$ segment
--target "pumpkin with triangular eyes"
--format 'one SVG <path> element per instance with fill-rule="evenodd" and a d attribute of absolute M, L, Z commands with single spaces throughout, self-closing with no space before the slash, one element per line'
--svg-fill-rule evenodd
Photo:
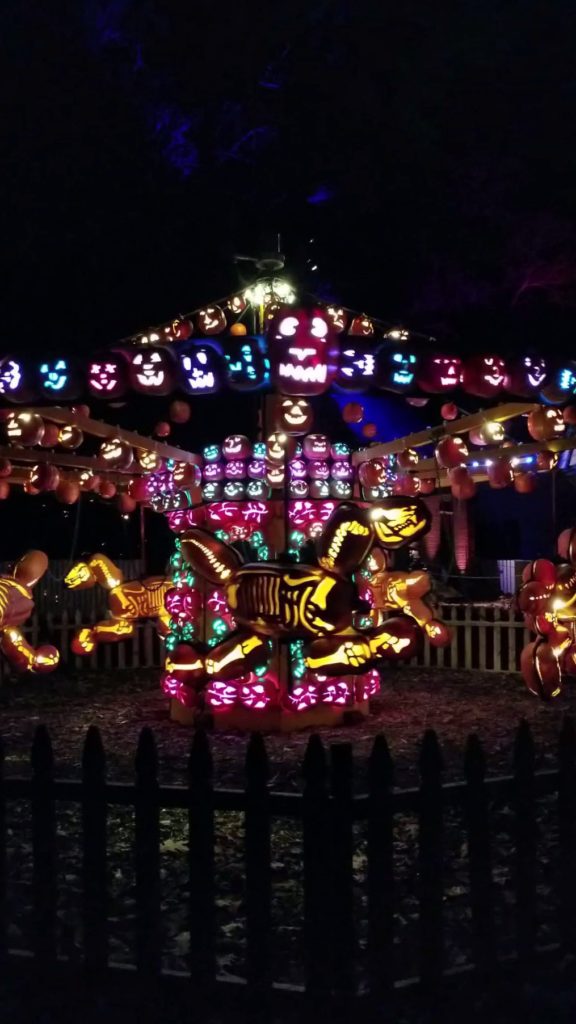
<path fill-rule="evenodd" d="M 438 394 L 453 390 L 460 386 L 462 378 L 462 363 L 459 357 L 436 352 L 425 352 L 420 355 L 417 377 L 417 383 L 420 388 L 427 393 Z"/>
<path fill-rule="evenodd" d="M 336 375 L 338 362 L 338 344 L 332 329 L 326 317 L 320 310 L 291 309 L 287 312 L 282 310 L 269 330 L 269 352 L 273 384 L 283 393 L 292 396 L 308 396 L 320 394 L 327 390 Z"/>
<path fill-rule="evenodd" d="M 155 395 L 168 395 L 174 386 L 175 370 L 173 358 L 170 352 L 166 349 L 147 347 L 142 347 L 129 354 L 129 379 L 133 390 L 142 394 Z"/>
<path fill-rule="evenodd" d="M 304 397 L 288 396 L 279 396 L 276 411 L 275 421 L 278 429 L 288 434 L 296 436 L 310 432 L 313 424 L 313 411 L 309 402 Z"/>

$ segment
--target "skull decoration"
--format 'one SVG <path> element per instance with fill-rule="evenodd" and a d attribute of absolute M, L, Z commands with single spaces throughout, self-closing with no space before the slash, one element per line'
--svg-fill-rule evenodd
<path fill-rule="evenodd" d="M 374 351 L 369 342 L 348 340 L 341 350 L 339 368 L 336 379 L 336 384 L 340 389 L 358 392 L 365 391 L 374 384 L 376 372 L 376 360 Z"/>
<path fill-rule="evenodd" d="M 270 333 L 269 345 L 273 382 L 278 389 L 287 395 L 306 396 L 320 394 L 327 390 L 337 371 L 338 345 L 328 320 L 321 311 L 291 310 L 288 314 L 282 311 Z"/>
<path fill-rule="evenodd" d="M 227 381 L 232 390 L 243 391 L 257 390 L 268 383 L 270 375 L 270 362 L 264 351 L 263 341 L 255 337 L 239 336 L 232 335 L 226 339 L 225 352 Z"/>
<path fill-rule="evenodd" d="M 226 329 L 226 317 L 224 312 L 220 306 L 209 306 L 199 311 L 197 318 L 197 326 L 204 334 L 209 335 L 219 334 Z"/>
<path fill-rule="evenodd" d="M 499 393 L 507 384 L 507 373 L 505 363 L 501 357 L 494 355 L 486 356 L 471 356 L 464 362 L 462 379 L 464 388 L 467 392 L 479 397 L 491 397 Z"/>
<path fill-rule="evenodd" d="M 418 386 L 424 391 L 430 393 L 441 393 L 455 389 L 460 385 L 462 377 L 462 365 L 460 357 L 434 353 L 423 353 L 420 357 L 417 379 Z"/>
<path fill-rule="evenodd" d="M 249 456 L 251 449 L 250 443 L 247 437 L 243 435 L 229 435 L 224 441 L 222 447 L 222 453 L 225 459 L 230 460 L 244 459 Z"/>
<path fill-rule="evenodd" d="M 353 493 L 352 483 L 341 479 L 333 479 L 330 483 L 329 488 L 330 492 L 330 496 L 339 500 L 347 500 L 351 498 Z"/>
<path fill-rule="evenodd" d="M 510 391 L 514 394 L 529 397 L 545 385 L 548 374 L 548 369 L 546 361 L 539 357 L 529 355 L 520 358 L 512 363 L 508 385 Z"/>
<path fill-rule="evenodd" d="M 174 383 L 174 367 L 172 357 L 169 350 L 147 347 L 135 351 L 130 357 L 129 376 L 132 388 L 137 392 L 150 395 L 166 395 L 172 390 Z"/>
<path fill-rule="evenodd" d="M 207 395 L 215 393 L 220 389 L 223 375 L 223 370 L 220 353 L 214 344 L 194 342 L 182 351 L 179 356 L 182 385 L 187 392 L 194 395 Z"/>
<path fill-rule="evenodd" d="M 313 412 L 309 402 L 303 397 L 280 396 L 278 402 L 276 421 L 279 429 L 288 434 L 295 436 L 307 433 L 311 429 L 313 421 Z"/>
<path fill-rule="evenodd" d="M 126 390 L 126 361 L 123 356 L 112 352 L 108 352 L 89 361 L 87 381 L 88 390 L 93 397 L 104 399 L 114 399 L 123 396 Z"/>
<path fill-rule="evenodd" d="M 399 393 L 404 393 L 411 390 L 414 386 L 417 367 L 417 358 L 415 354 L 407 349 L 393 349 L 386 345 L 380 347 L 376 352 L 377 372 L 377 383 L 380 388 Z"/>
<path fill-rule="evenodd" d="M 78 393 L 79 389 L 78 375 L 74 373 L 70 358 L 59 358 L 55 360 L 42 362 L 39 367 L 37 378 L 41 390 L 44 394 L 54 397 L 72 397 Z"/>

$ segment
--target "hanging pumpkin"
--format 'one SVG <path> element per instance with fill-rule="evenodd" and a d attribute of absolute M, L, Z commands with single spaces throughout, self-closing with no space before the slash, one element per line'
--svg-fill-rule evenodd
<path fill-rule="evenodd" d="M 440 467 L 445 469 L 449 469 L 459 465 L 468 457 L 468 449 L 461 437 L 457 436 L 453 437 L 449 436 L 441 439 L 435 450 L 435 457 Z"/>
<path fill-rule="evenodd" d="M 531 472 L 517 472 L 514 477 L 514 487 L 517 492 L 523 494 L 532 493 L 535 489 L 537 485 L 537 477 L 535 473 Z"/>
<path fill-rule="evenodd" d="M 58 443 L 63 447 L 67 449 L 76 449 L 83 443 L 84 437 L 82 430 L 74 424 L 68 424 L 60 427 L 58 438 Z"/>
<path fill-rule="evenodd" d="M 45 492 L 56 490 L 60 480 L 60 474 L 57 467 L 46 463 L 40 463 L 33 467 L 30 477 L 30 482 L 38 491 Z"/>
<path fill-rule="evenodd" d="M 111 481 L 107 480 L 103 480 L 99 487 L 99 494 L 104 498 L 108 499 L 113 498 L 116 494 L 117 489 L 115 484 Z"/>
<path fill-rule="evenodd" d="M 148 481 L 146 477 L 135 477 L 130 480 L 128 486 L 128 495 L 135 501 L 147 501 L 150 496 Z"/>
<path fill-rule="evenodd" d="M 417 466 L 419 459 L 418 453 L 413 449 L 406 449 L 398 454 L 397 459 L 397 463 L 400 468 L 404 470 L 412 469 Z"/>
<path fill-rule="evenodd" d="M 442 393 L 453 390 L 460 386 L 462 378 L 462 360 L 457 356 L 447 355 L 438 353 L 422 352 L 420 356 L 416 378 L 418 386 L 427 393 Z"/>
<path fill-rule="evenodd" d="M 162 438 L 169 437 L 171 430 L 170 424 L 165 421 L 159 421 L 154 428 L 154 432 L 155 436 Z"/>
<path fill-rule="evenodd" d="M 11 413 L 6 422 L 6 433 L 9 443 L 30 447 L 40 444 L 43 437 L 45 426 L 42 417 L 35 413 L 27 412 Z"/>
<path fill-rule="evenodd" d="M 227 326 L 225 313 L 221 307 L 216 305 L 203 308 L 197 315 L 197 325 L 201 332 L 206 335 L 213 335 L 222 333 Z"/>
<path fill-rule="evenodd" d="M 129 469 L 133 461 L 133 451 L 131 446 L 128 442 L 118 438 L 113 438 L 102 442 L 99 450 L 100 458 L 105 461 L 110 468 L 114 468 L 126 470 Z"/>
<path fill-rule="evenodd" d="M 479 397 L 492 397 L 498 394 L 507 384 L 507 374 L 505 362 L 501 357 L 494 355 L 483 356 L 477 355 L 468 358 L 463 364 L 462 380 L 465 391 Z"/>
<path fill-rule="evenodd" d="M 434 493 L 436 486 L 436 482 L 432 477 L 421 479 L 420 484 L 420 495 L 430 495 Z"/>
<path fill-rule="evenodd" d="M 354 317 L 351 322 L 348 334 L 354 336 L 372 336 L 374 333 L 374 325 L 368 317 L 363 315 Z"/>
<path fill-rule="evenodd" d="M 541 407 L 530 412 L 527 418 L 527 428 L 530 435 L 533 439 L 538 441 L 545 440 L 550 440 L 563 434 L 567 428 L 561 410 L 556 408 L 545 408 Z"/>
<path fill-rule="evenodd" d="M 173 423 L 179 424 L 183 424 L 189 421 L 191 414 L 191 410 L 189 405 L 187 402 L 180 400 L 175 400 L 170 404 L 169 411 L 169 416 Z"/>
<path fill-rule="evenodd" d="M 360 403 L 354 402 L 349 402 L 343 407 L 342 414 L 343 421 L 349 424 L 357 424 L 361 422 L 364 416 L 364 408 Z"/>
<path fill-rule="evenodd" d="M 456 404 L 452 402 L 442 404 L 440 411 L 442 418 L 446 421 L 450 421 L 455 420 L 458 416 L 458 408 Z"/>
<path fill-rule="evenodd" d="M 536 466 L 539 471 L 548 471 L 554 468 L 558 461 L 558 454 L 550 451 L 542 451 L 537 453 L 536 460 Z"/>
<path fill-rule="evenodd" d="M 489 466 L 487 474 L 490 486 L 495 489 L 501 489 L 510 485 L 513 481 L 513 472 L 510 463 L 505 459 L 498 459 Z"/>
<path fill-rule="evenodd" d="M 362 432 L 363 436 L 367 438 L 372 439 L 376 436 L 377 432 L 377 428 L 376 424 L 372 423 L 366 423 L 362 428 Z"/>
<path fill-rule="evenodd" d="M 128 494 L 124 493 L 119 495 L 118 502 L 119 509 L 122 514 L 127 515 L 131 514 L 135 511 L 137 504 L 133 497 Z"/>
<path fill-rule="evenodd" d="M 78 501 L 80 494 L 80 487 L 78 483 L 72 480 L 65 479 L 60 481 L 56 489 L 55 494 L 58 501 L 64 504 L 73 504 Z"/>
<path fill-rule="evenodd" d="M 233 323 L 230 328 L 230 334 L 233 336 L 244 336 L 247 334 L 247 330 L 246 326 L 242 323 Z"/>
<path fill-rule="evenodd" d="M 171 334 L 174 339 L 180 341 L 186 340 L 191 336 L 193 329 L 191 322 L 185 319 L 176 319 L 172 321 L 171 328 Z"/>
<path fill-rule="evenodd" d="M 564 408 L 563 412 L 563 416 L 564 422 L 568 425 L 576 425 L 576 405 L 569 405 Z"/>

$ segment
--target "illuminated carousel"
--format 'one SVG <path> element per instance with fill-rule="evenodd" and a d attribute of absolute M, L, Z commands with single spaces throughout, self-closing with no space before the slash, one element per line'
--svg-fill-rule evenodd
<path fill-rule="evenodd" d="M 13 354 L 0 358 L 0 387 L 6 443 L 0 450 L 0 497 L 7 498 L 13 485 L 32 495 L 50 491 L 63 504 L 75 504 L 87 492 L 117 503 L 125 516 L 144 506 L 166 517 L 176 540 L 168 574 L 127 581 L 104 553 L 94 551 L 71 567 L 65 581 L 72 590 L 101 585 L 108 593 L 108 617 L 79 627 L 72 643 L 76 654 L 89 655 L 99 643 L 120 642 L 133 635 L 140 619 L 153 617 L 166 644 L 162 683 L 174 719 L 187 723 L 210 719 L 217 728 L 295 729 L 311 725 L 334 725 L 365 714 L 390 661 L 412 660 L 423 642 L 441 646 L 451 642 L 450 632 L 433 610 L 431 576 L 407 557 L 421 553 L 433 558 L 439 546 L 438 495 L 445 494 L 459 515 L 480 482 L 529 494 L 537 484 L 537 473 L 551 471 L 562 451 L 575 447 L 573 407 L 566 404 L 576 391 L 576 365 L 550 362 L 531 352 L 507 361 L 495 352 L 465 358 L 425 337 L 319 301 L 299 301 L 286 281 L 268 275 L 220 303 L 177 318 L 79 362 L 57 354 L 34 368 Z M 436 409 L 438 423 L 386 441 L 379 440 L 377 425 L 365 419 L 367 398 Z M 258 410 L 257 434 L 231 433 L 220 437 L 216 423 L 210 443 L 195 445 L 195 422 L 216 419 L 227 390 Z M 157 401 L 162 415 L 151 437 L 109 424 L 75 401 L 86 398 L 104 413 L 131 399 Z M 10 603 L 1 610 L 2 649 L 11 657 L 9 626 Z M 327 406 L 338 411 L 339 428 L 325 429 Z M 33 652 L 19 657 L 22 667 L 38 668 Z M 52 647 L 44 671 L 58 663 Z M 175 426 L 180 444 L 166 440 Z"/>

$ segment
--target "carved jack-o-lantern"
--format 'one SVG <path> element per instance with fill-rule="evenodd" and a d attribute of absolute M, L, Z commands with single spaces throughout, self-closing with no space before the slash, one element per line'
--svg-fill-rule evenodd
<path fill-rule="evenodd" d="M 329 479 L 330 475 L 330 468 L 328 462 L 324 460 L 311 460 L 308 464 L 308 475 L 310 479 L 325 480 Z"/>
<path fill-rule="evenodd" d="M 360 392 L 368 389 L 374 384 L 376 373 L 376 357 L 372 346 L 370 342 L 354 338 L 346 341 L 341 348 L 339 367 L 335 383 L 339 389 Z"/>
<path fill-rule="evenodd" d="M 352 481 L 354 473 L 353 467 L 350 462 L 340 459 L 340 460 L 333 462 L 331 468 L 331 476 L 333 480 L 348 481 Z"/>
<path fill-rule="evenodd" d="M 132 465 L 133 459 L 133 452 L 132 448 L 125 440 L 114 438 L 103 442 L 100 447 L 100 457 L 111 467 L 124 469 L 128 469 Z"/>
<path fill-rule="evenodd" d="M 266 465 L 266 479 L 270 487 L 275 488 L 283 487 L 285 478 L 284 467 L 282 463 L 268 462 Z"/>
<path fill-rule="evenodd" d="M 235 434 L 227 436 L 222 445 L 222 453 L 225 459 L 229 460 L 246 459 L 250 454 L 251 450 L 251 446 L 247 437 L 243 435 Z"/>
<path fill-rule="evenodd" d="M 55 359 L 44 361 L 39 365 L 37 378 L 41 393 L 50 397 L 74 397 L 80 390 L 79 376 L 69 356 Z"/>
<path fill-rule="evenodd" d="M 291 479 L 305 479 L 307 475 L 307 463 L 303 460 L 298 458 L 291 460 L 289 468 Z"/>
<path fill-rule="evenodd" d="M 508 389 L 514 394 L 528 397 L 538 391 L 545 385 L 548 374 L 548 369 L 546 361 L 540 357 L 528 355 L 518 359 L 512 363 L 509 374 Z"/>
<path fill-rule="evenodd" d="M 246 486 L 246 495 L 249 499 L 256 500 L 264 500 L 268 498 L 270 493 L 270 489 L 267 483 L 264 479 L 251 479 Z"/>
<path fill-rule="evenodd" d="M 341 307 L 329 306 L 324 311 L 327 319 L 335 333 L 340 333 L 345 329 L 347 322 L 347 317 L 345 312 Z"/>
<path fill-rule="evenodd" d="M 508 379 L 505 362 L 501 357 L 493 355 L 471 357 L 464 361 L 462 377 L 464 389 L 469 393 L 479 397 L 491 397 L 499 393 L 507 384 Z"/>
<path fill-rule="evenodd" d="M 242 481 L 234 480 L 228 480 L 224 485 L 223 492 L 225 499 L 237 501 L 243 499 L 245 495 L 245 489 Z"/>
<path fill-rule="evenodd" d="M 218 482 L 224 480 L 224 464 L 219 462 L 215 462 L 213 463 L 205 463 L 202 470 L 202 474 L 204 482 Z"/>
<path fill-rule="evenodd" d="M 541 389 L 540 396 L 544 401 L 553 403 L 558 402 L 564 402 L 576 394 L 576 362 L 572 361 L 564 361 L 566 362 L 556 364 L 550 369 L 547 380 Z"/>
<path fill-rule="evenodd" d="M 266 463 L 264 459 L 252 459 L 247 466 L 247 473 L 248 477 L 254 480 L 263 480 L 266 475 Z"/>
<path fill-rule="evenodd" d="M 164 465 L 162 457 L 154 451 L 146 449 L 136 449 L 135 453 L 137 462 L 140 467 L 148 472 L 158 472 L 162 470 Z"/>
<path fill-rule="evenodd" d="M 16 398 L 23 387 L 24 377 L 24 371 L 21 361 L 10 357 L 6 357 L 0 361 L 0 395 L 10 398 Z"/>
<path fill-rule="evenodd" d="M 224 471 L 224 475 L 226 479 L 243 479 L 246 475 L 246 465 L 244 460 L 240 459 L 232 459 L 225 464 Z"/>
<path fill-rule="evenodd" d="M 181 351 L 179 358 L 181 377 L 181 383 L 185 391 L 193 395 L 207 395 L 215 393 L 220 389 L 223 377 L 223 367 L 219 352 L 215 345 L 208 343 L 194 342 Z"/>
<path fill-rule="evenodd" d="M 209 335 L 219 334 L 226 329 L 226 317 L 224 312 L 220 306 L 209 306 L 199 311 L 197 318 L 197 323 L 198 327 L 204 334 Z"/>
<path fill-rule="evenodd" d="M 121 397 L 125 393 L 127 384 L 126 361 L 123 356 L 112 352 L 108 352 L 94 358 L 88 363 L 87 384 L 89 393 L 96 398 L 107 399 L 113 399 Z"/>
<path fill-rule="evenodd" d="M 462 378 L 462 363 L 460 357 L 436 353 L 421 353 L 417 376 L 418 386 L 424 391 L 430 393 L 441 393 L 453 390 L 460 385 Z"/>
<path fill-rule="evenodd" d="M 417 355 L 406 348 L 392 348 L 386 345 L 379 348 L 376 353 L 377 371 L 377 383 L 378 387 L 398 393 L 404 393 L 414 389 L 417 367 Z"/>
<path fill-rule="evenodd" d="M 313 421 L 313 410 L 308 401 L 302 397 L 280 396 L 278 402 L 276 418 L 278 428 L 288 434 L 295 436 L 307 433 L 311 429 Z"/>
<path fill-rule="evenodd" d="M 554 408 L 541 408 L 530 411 L 527 421 L 527 428 L 531 437 L 538 441 L 545 440 L 550 440 L 565 433 L 566 427 L 561 410 Z"/>
<path fill-rule="evenodd" d="M 151 395 L 164 395 L 170 392 L 174 383 L 174 366 L 170 352 L 165 349 L 146 347 L 130 353 L 129 377 L 132 388 L 139 393 Z"/>
<path fill-rule="evenodd" d="M 270 375 L 270 363 L 264 348 L 263 340 L 258 338 L 232 334 L 225 342 L 226 375 L 228 384 L 233 390 L 244 391 L 256 390 L 264 386 L 268 383 Z M 245 329 L 241 324 L 233 326 L 239 328 Z"/>
<path fill-rule="evenodd" d="M 365 316 L 355 316 L 350 324 L 349 335 L 354 336 L 372 336 L 374 333 L 374 326 L 371 320 Z"/>
<path fill-rule="evenodd" d="M 329 458 L 330 452 L 330 443 L 328 437 L 323 434 L 310 434 L 304 439 L 303 446 L 304 455 L 311 460 L 325 459 Z"/>
<path fill-rule="evenodd" d="M 285 458 L 290 459 L 295 452 L 296 442 L 293 437 L 281 431 L 276 431 L 269 436 L 267 441 L 266 454 L 267 459 L 271 462 L 278 463 L 283 463 Z"/>
<path fill-rule="evenodd" d="M 292 310 L 288 313 L 281 312 L 270 333 L 269 348 L 273 382 L 278 389 L 288 395 L 304 396 L 322 394 L 329 386 L 337 372 L 338 345 L 328 320 L 321 311 Z"/>
<path fill-rule="evenodd" d="M 44 433 L 44 421 L 38 414 L 29 412 L 9 413 L 6 423 L 6 434 L 9 442 L 15 444 L 32 447 L 40 443 Z"/>
<path fill-rule="evenodd" d="M 296 478 L 297 479 L 291 479 L 289 483 L 289 496 L 293 499 L 302 499 L 308 497 L 309 491 L 309 485 L 305 480 Z"/>

